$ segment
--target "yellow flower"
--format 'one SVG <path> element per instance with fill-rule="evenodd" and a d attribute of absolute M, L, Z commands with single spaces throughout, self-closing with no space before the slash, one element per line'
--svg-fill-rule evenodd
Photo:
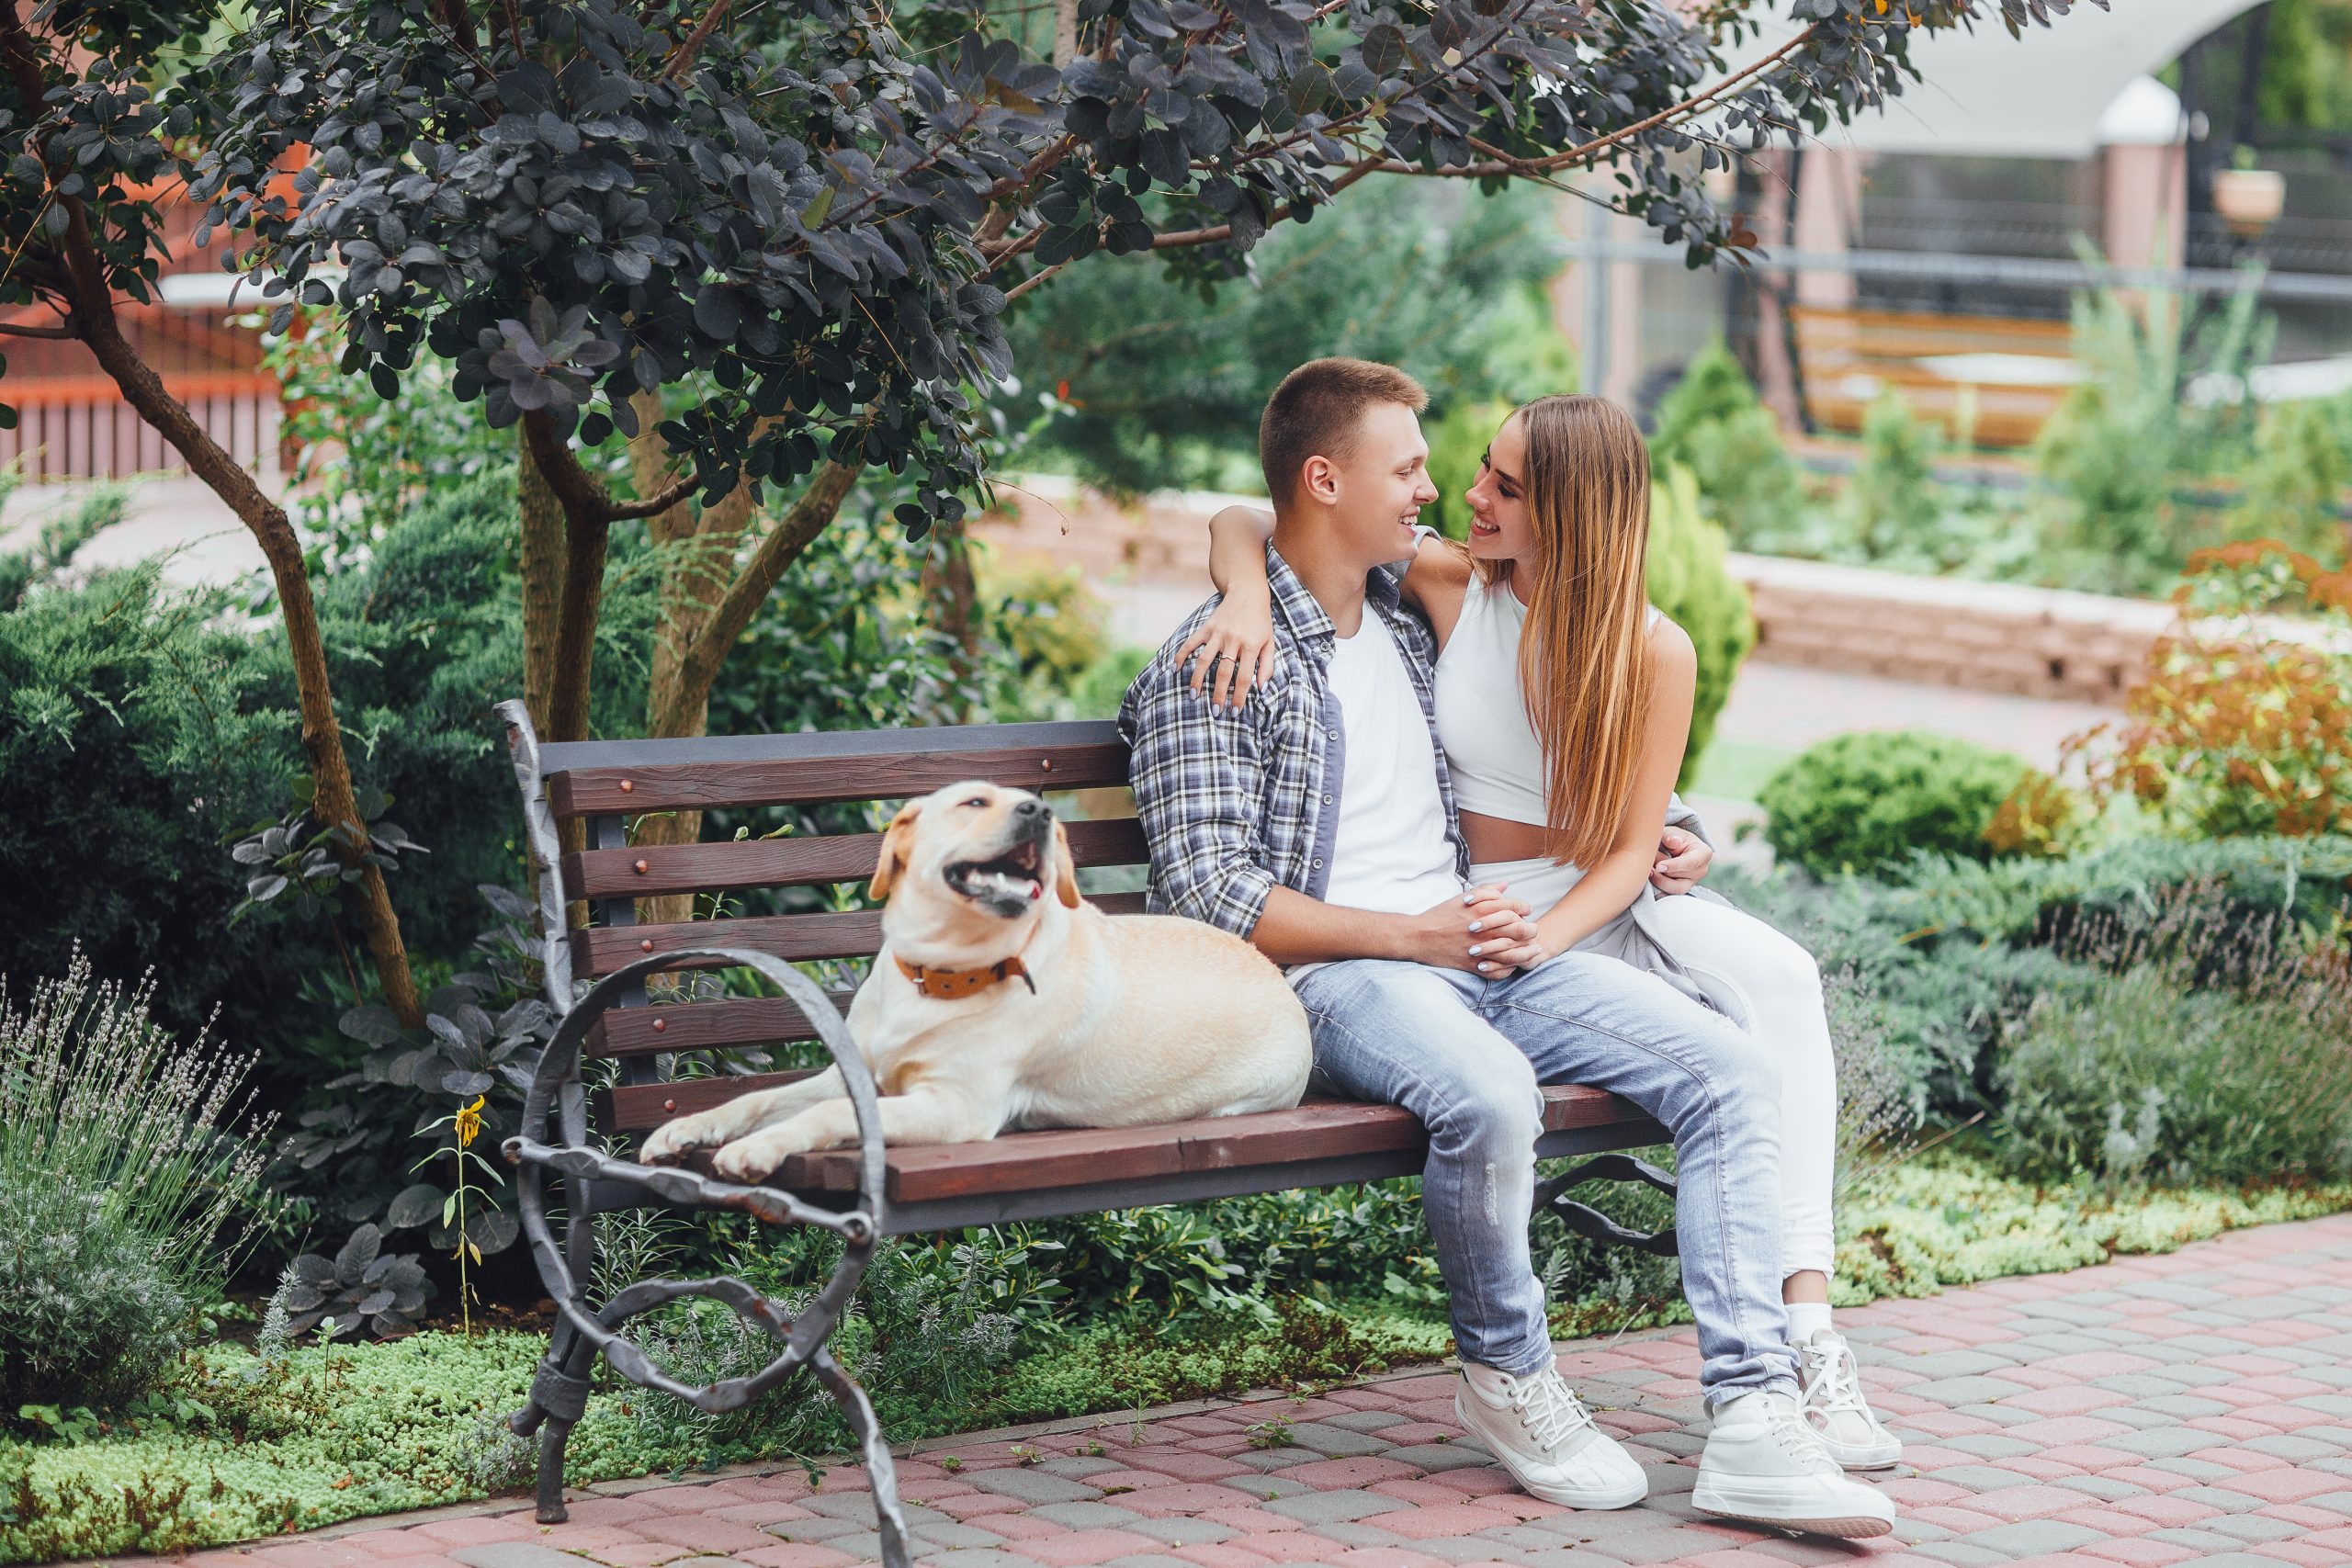
<path fill-rule="evenodd" d="M 480 1134 L 482 1128 L 481 1111 L 487 1100 L 485 1096 L 480 1096 L 470 1104 L 463 1108 L 455 1115 L 454 1127 L 461 1149 L 468 1148 Z"/>

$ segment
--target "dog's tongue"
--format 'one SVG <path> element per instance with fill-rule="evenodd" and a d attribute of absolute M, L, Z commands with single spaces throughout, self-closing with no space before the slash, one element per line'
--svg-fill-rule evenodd
<path fill-rule="evenodd" d="M 1033 881 L 1029 885 L 1029 897 L 1032 901 L 1035 901 L 1042 897 L 1042 882 Z"/>

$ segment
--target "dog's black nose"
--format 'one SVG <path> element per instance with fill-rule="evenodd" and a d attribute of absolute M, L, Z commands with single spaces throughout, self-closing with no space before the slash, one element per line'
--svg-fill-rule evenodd
<path fill-rule="evenodd" d="M 1048 817 L 1051 808 L 1043 800 L 1031 796 L 1019 802 L 1012 808 L 1013 817 L 1027 821 L 1033 821 Z"/>

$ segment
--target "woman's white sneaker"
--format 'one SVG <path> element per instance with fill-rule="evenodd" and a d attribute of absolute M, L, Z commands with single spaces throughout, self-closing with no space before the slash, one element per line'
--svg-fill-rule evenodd
<path fill-rule="evenodd" d="M 1641 1468 L 1612 1438 L 1600 1430 L 1589 1413 L 1554 1366 L 1522 1379 L 1488 1368 L 1465 1366 L 1456 1396 L 1456 1413 L 1471 1437 L 1487 1448 L 1529 1494 L 1540 1499 L 1580 1509 L 1618 1509 L 1640 1501 L 1646 1495 L 1646 1478 Z"/>
<path fill-rule="evenodd" d="M 1886 1429 L 1867 1405 L 1855 1358 L 1844 1337 L 1824 1328 L 1797 1347 L 1801 1391 L 1798 1402 L 1799 1413 L 1834 1459 L 1847 1470 L 1879 1470 L 1893 1467 L 1901 1458 L 1902 1443 Z"/>
<path fill-rule="evenodd" d="M 1860 1539 L 1891 1533 L 1895 1519 L 1893 1502 L 1873 1488 L 1850 1480 L 1799 1414 L 1794 1398 L 1780 1393 L 1758 1392 L 1733 1398 L 1716 1412 L 1713 1427 L 1702 1451 L 1691 1504 L 1697 1511 L 1715 1517 L 1847 1539 Z"/>

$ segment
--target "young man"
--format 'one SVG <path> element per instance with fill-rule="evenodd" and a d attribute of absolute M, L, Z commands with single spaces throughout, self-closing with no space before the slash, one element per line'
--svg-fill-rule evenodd
<path fill-rule="evenodd" d="M 1275 392 L 1261 420 L 1261 453 L 1277 521 L 1267 558 L 1280 665 L 1272 682 L 1238 708 L 1196 696 L 1172 656 L 1215 606 L 1205 604 L 1137 678 L 1121 708 L 1139 815 L 1151 846 L 1150 906 L 1244 934 L 1290 973 L 1312 1024 L 1319 1077 L 1340 1093 L 1409 1108 L 1430 1130 L 1423 1204 L 1446 1281 L 1463 1376 L 1456 1406 L 1465 1425 L 1533 1495 L 1577 1507 L 1625 1507 L 1645 1495 L 1645 1472 L 1593 1420 L 1557 1371 L 1527 1243 L 1543 1082 L 1587 1083 L 1622 1094 L 1661 1120 L 1679 1151 L 1678 1232 L 1713 1421 L 1692 1502 L 1704 1512 L 1848 1537 L 1891 1530 L 1892 1504 L 1846 1475 L 1801 1418 L 1779 1287 L 1777 1070 L 1752 1038 L 1653 976 L 1612 959 L 1576 952 L 1498 980 L 1476 973 L 1476 949 L 1532 935 L 1526 908 L 1487 889 L 1464 889 L 1467 860 L 1432 722 L 1433 636 L 1397 599 L 1419 511 L 1435 498 L 1417 416 L 1426 394 L 1402 371 L 1361 361 L 1326 358 L 1300 367 Z"/>

